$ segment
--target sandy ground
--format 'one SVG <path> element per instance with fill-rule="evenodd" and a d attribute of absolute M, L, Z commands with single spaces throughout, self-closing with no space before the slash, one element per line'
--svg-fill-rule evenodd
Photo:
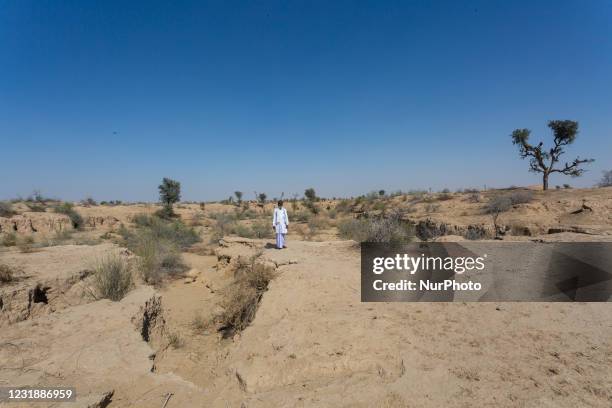
<path fill-rule="evenodd" d="M 280 276 L 272 282 L 262 301 L 254 322 L 242 335 L 232 340 L 220 340 L 213 334 L 194 334 L 189 319 L 195 312 L 209 314 L 214 294 L 205 286 L 219 279 L 218 271 L 204 268 L 201 279 L 192 284 L 177 282 L 162 292 L 169 319 L 185 338 L 184 348 L 168 351 L 156 361 L 159 372 L 173 372 L 205 389 L 204 406 L 284 407 L 288 406 L 347 407 L 391 407 L 486 406 L 565 407 L 584 406 L 607 407 L 612 403 L 612 343 L 612 308 L 607 304 L 568 304 L 528 303 L 376 304 L 360 303 L 359 259 L 353 245 L 345 242 L 292 242 L 287 250 L 264 249 L 264 256 L 280 264 Z"/>
<path fill-rule="evenodd" d="M 196 224 L 206 241 L 183 254 L 191 269 L 187 274 L 156 288 L 140 284 L 121 302 L 91 299 L 86 290 L 93 260 L 112 252 L 131 256 L 102 236 L 106 234 L 110 219 L 127 225 L 135 214 L 155 211 L 155 205 L 77 208 L 84 216 L 94 220 L 92 228 L 82 233 L 100 240 L 89 245 L 63 245 L 40 248 L 31 253 L 20 253 L 17 248 L 0 249 L 0 262 L 24 270 L 15 282 L 0 286 L 0 385 L 74 385 L 79 393 L 78 402 L 63 405 L 42 403 L 1 406 L 92 407 L 161 407 L 168 398 L 167 407 L 487 407 L 612 407 L 612 308 L 609 303 L 360 303 L 360 253 L 354 242 L 338 240 L 333 220 L 310 241 L 302 241 L 293 222 L 287 250 L 273 250 L 271 241 L 226 237 L 214 256 L 206 246 L 215 212 L 234 212 L 235 206 L 208 203 L 204 211 L 195 203 L 176 208 L 186 222 Z M 504 240 L 573 241 L 612 241 L 612 189 L 537 191 L 534 202 L 515 206 L 501 221 L 518 231 L 528 227 L 532 236 L 510 235 Z M 255 254 L 276 268 L 276 276 L 263 296 L 253 323 L 240 334 L 224 340 L 213 326 L 195 328 L 195 320 L 208 321 L 219 312 L 225 288 L 233 283 L 232 261 Z M 402 197 L 388 198 L 386 206 L 406 208 L 411 219 L 447 223 L 458 232 L 465 225 L 490 224 L 490 217 L 482 213 L 489 191 L 481 202 L 469 202 L 466 195 L 452 194 L 452 199 L 439 201 L 433 211 L 426 202 L 414 203 Z M 325 216 L 339 203 L 335 200 L 318 203 Z M 465 238 L 450 234 L 436 239 L 455 242 Z M 571 214 L 586 203 L 592 210 Z M 168 340 L 171 336 L 180 340 L 173 347 Z"/>

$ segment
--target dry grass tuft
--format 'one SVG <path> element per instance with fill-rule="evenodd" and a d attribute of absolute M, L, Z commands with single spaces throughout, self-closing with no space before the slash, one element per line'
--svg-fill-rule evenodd
<path fill-rule="evenodd" d="M 127 261 L 118 255 L 113 256 L 109 256 L 98 261 L 94 268 L 95 272 L 93 283 L 96 290 L 100 298 L 106 298 L 115 301 L 121 300 L 129 291 L 133 284 L 133 280 L 131 270 Z"/>
<path fill-rule="evenodd" d="M 0 283 L 8 283 L 12 282 L 16 279 L 16 275 L 23 273 L 21 269 L 9 266 L 9 265 L 4 264 L 0 264 Z"/>
<path fill-rule="evenodd" d="M 225 338 L 230 337 L 234 334 L 243 331 L 253 321 L 263 293 L 267 290 L 269 282 L 275 278 L 276 274 L 272 268 L 256 261 L 259 255 L 255 255 L 247 261 L 239 261 L 235 271 L 235 281 L 225 289 L 224 299 L 221 304 L 223 311 L 214 318 L 219 327 L 218 331 L 222 332 Z"/>

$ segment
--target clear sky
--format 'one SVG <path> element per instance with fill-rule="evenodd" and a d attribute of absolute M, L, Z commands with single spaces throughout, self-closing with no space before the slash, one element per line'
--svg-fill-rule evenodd
<path fill-rule="evenodd" d="M 162 176 L 181 180 L 184 200 L 219 200 L 240 189 L 250 199 L 255 191 L 288 196 L 313 186 L 323 196 L 357 195 L 376 189 L 449 188 L 537 184 L 540 180 L 519 157 L 509 135 L 514 128 L 531 128 L 535 139 L 551 137 L 545 122 L 551 119 L 579 120 L 581 133 L 568 154 L 597 159 L 583 178 L 553 177 L 550 184 L 594 185 L 604 169 L 612 169 L 612 1 L 248 1 L 41 1 L 3 1 L 0 10 L 0 199 L 26 195 L 38 188 L 46 195 L 75 200 L 90 196 L 100 200 L 155 200 Z"/>

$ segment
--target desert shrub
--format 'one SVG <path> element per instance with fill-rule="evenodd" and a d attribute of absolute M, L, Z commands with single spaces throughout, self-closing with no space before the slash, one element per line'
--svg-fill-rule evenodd
<path fill-rule="evenodd" d="M 452 194 L 451 194 L 447 191 L 445 192 L 443 192 L 437 196 L 437 200 L 441 201 L 445 201 L 450 200 L 453 198 Z M 447 190 L 446 188 L 445 190 Z"/>
<path fill-rule="evenodd" d="M 335 210 L 340 213 L 348 213 L 351 211 L 352 205 L 352 200 L 344 199 L 343 199 L 336 205 Z"/>
<path fill-rule="evenodd" d="M 479 192 L 471 192 L 468 196 L 467 201 L 471 203 L 478 203 L 481 201 L 481 197 Z"/>
<path fill-rule="evenodd" d="M 26 203 L 27 207 L 28 207 L 29 211 L 34 212 L 46 212 L 46 210 L 47 206 L 43 203 L 34 202 L 30 203 Z"/>
<path fill-rule="evenodd" d="M 230 214 L 226 213 L 218 213 L 214 215 L 215 223 L 213 226 L 213 237 L 217 240 L 227 235 L 234 233 L 236 226 L 236 221 L 235 217 Z"/>
<path fill-rule="evenodd" d="M 257 263 L 258 254 L 245 261 L 239 261 L 235 271 L 235 281 L 225 289 L 224 297 L 221 306 L 223 311 L 215 317 L 215 321 L 219 324 L 219 331 L 223 333 L 224 337 L 228 337 L 245 329 L 253 320 L 263 293 L 266 291 L 269 283 L 275 276 L 274 270 L 261 263 Z"/>
<path fill-rule="evenodd" d="M 194 244 L 202 240 L 196 230 L 187 226 L 179 220 L 168 221 L 157 217 L 144 214 L 134 215 L 133 222 L 135 223 L 137 233 L 143 233 L 151 235 L 154 239 L 171 242 L 180 249 L 185 249 Z M 128 249 L 130 245 L 129 239 L 131 234 L 125 230 L 123 232 L 124 238 L 128 239 Z"/>
<path fill-rule="evenodd" d="M 12 204 L 9 202 L 4 201 L 0 201 L 0 217 L 11 217 L 17 213 L 12 209 Z"/>
<path fill-rule="evenodd" d="M 425 207 L 425 212 L 428 213 L 437 212 L 440 208 L 440 204 L 427 203 Z"/>
<path fill-rule="evenodd" d="M 504 195 L 497 195 L 492 198 L 487 205 L 485 209 L 487 214 L 498 214 L 509 210 L 512 206 L 512 200 L 508 197 Z"/>
<path fill-rule="evenodd" d="M 509 210 L 512 206 L 512 202 L 510 198 L 504 195 L 497 195 L 490 200 L 485 209 L 487 213 L 491 215 L 495 231 L 496 238 L 498 236 L 499 228 L 497 222 L 499 216 L 502 213 Z"/>
<path fill-rule="evenodd" d="M 189 247 L 202 239 L 194 229 L 186 226 L 179 220 L 169 221 L 153 216 L 139 216 L 134 218 L 136 225 L 134 232 L 122 227 L 119 231 L 126 246 L 139 256 L 138 266 L 145 282 L 153 284 L 158 283 L 166 276 L 182 272 L 187 269 L 182 261 L 181 250 Z"/>
<path fill-rule="evenodd" d="M 159 284 L 165 277 L 175 275 L 183 272 L 187 269 L 182 260 L 182 256 L 179 248 L 176 243 L 165 239 L 158 239 L 149 233 L 140 233 L 137 245 L 133 247 L 134 253 L 139 256 L 138 267 L 146 283 L 153 284 Z"/>
<path fill-rule="evenodd" d="M 310 234 L 309 234 L 311 237 L 317 234 L 319 230 L 327 228 L 329 224 L 326 220 L 320 217 L 311 217 L 307 224 Z"/>
<path fill-rule="evenodd" d="M 179 215 L 175 213 L 172 206 L 165 206 L 164 204 L 164 206 L 156 211 L 155 211 L 154 215 L 159 218 L 166 220 L 170 220 L 175 219 L 179 217 Z M 178 205 L 177 208 L 181 208 Z"/>
<path fill-rule="evenodd" d="M 563 188 L 566 189 L 570 189 L 572 188 L 570 184 L 565 183 L 564 185 L 563 183 Z"/>
<path fill-rule="evenodd" d="M 196 313 L 192 319 L 191 324 L 192 329 L 197 332 L 202 332 L 208 328 L 209 324 L 209 322 L 205 319 L 201 313 Z"/>
<path fill-rule="evenodd" d="M 24 272 L 20 269 L 4 264 L 0 264 L 0 283 L 7 283 L 11 282 L 15 280 L 17 274 L 23 273 Z"/>
<path fill-rule="evenodd" d="M 392 214 L 386 217 L 380 217 L 373 219 L 351 219 L 342 221 L 338 225 L 339 235 L 345 239 L 350 239 L 359 242 L 382 242 L 393 243 L 408 242 L 413 238 L 413 233 L 408 225 L 402 222 L 398 214 Z"/>
<path fill-rule="evenodd" d="M 80 229 L 84 224 L 83 220 L 81 216 L 74 208 L 73 203 L 64 202 L 54 207 L 54 212 L 67 215 L 70 219 L 72 224 L 75 229 Z"/>
<path fill-rule="evenodd" d="M 233 233 L 240 237 L 247 238 L 254 238 L 255 235 L 252 229 L 242 224 L 237 224 L 234 228 L 234 229 Z"/>
<path fill-rule="evenodd" d="M 608 171 L 603 171 L 602 177 L 598 184 L 599 187 L 608 187 L 612 186 L 612 170 L 606 170 Z"/>
<path fill-rule="evenodd" d="M 291 215 L 293 216 L 291 218 L 291 219 L 296 222 L 308 222 L 312 216 L 312 214 L 306 211 L 299 211 Z"/>
<path fill-rule="evenodd" d="M 336 219 L 337 215 L 337 210 L 333 208 L 329 210 L 328 209 L 328 214 L 327 214 L 330 219 Z"/>
<path fill-rule="evenodd" d="M 384 211 L 387 207 L 387 203 L 384 201 L 375 201 L 372 206 L 372 210 L 379 211 Z"/>
<path fill-rule="evenodd" d="M 357 242 L 367 242 L 369 236 L 370 222 L 366 219 L 347 219 L 339 222 L 338 227 L 339 234 L 341 238 L 353 240 Z"/>
<path fill-rule="evenodd" d="M 527 190 L 524 190 L 520 191 L 515 191 L 510 194 L 509 198 L 512 205 L 522 204 L 527 203 L 529 203 L 533 201 L 534 194 L 533 191 Z"/>
<path fill-rule="evenodd" d="M 173 349 L 177 349 L 183 347 L 185 343 L 184 339 L 180 335 L 179 333 L 175 332 L 170 332 L 168 335 L 168 345 L 172 347 Z"/>
<path fill-rule="evenodd" d="M 19 238 L 17 241 L 17 246 L 22 253 L 29 253 L 33 251 L 34 249 L 34 239 L 33 237 L 28 235 L 29 236 L 24 236 Z"/>
<path fill-rule="evenodd" d="M 99 297 L 109 299 L 113 301 L 120 301 L 129 291 L 133 284 L 132 274 L 128 262 L 118 255 L 112 255 L 99 260 L 94 267 L 93 285 Z"/>
<path fill-rule="evenodd" d="M 12 247 L 17 245 L 17 236 L 14 232 L 5 233 L 2 239 L 2 245 L 6 247 Z"/>
<path fill-rule="evenodd" d="M 473 228 L 469 228 L 466 232 L 464 236 L 466 239 L 471 240 L 480 240 L 486 238 L 486 232 L 482 229 Z"/>
<path fill-rule="evenodd" d="M 87 197 L 81 201 L 81 205 L 86 206 L 96 206 L 99 204 L 91 197 Z"/>
<path fill-rule="evenodd" d="M 263 220 L 258 221 L 252 223 L 251 229 L 255 238 L 263 239 L 264 238 L 270 238 L 274 236 L 274 232 L 269 223 Z"/>

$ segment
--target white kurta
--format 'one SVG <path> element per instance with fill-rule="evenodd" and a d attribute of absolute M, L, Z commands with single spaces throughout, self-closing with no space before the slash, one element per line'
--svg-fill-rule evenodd
<path fill-rule="evenodd" d="M 289 225 L 289 221 L 286 209 L 284 208 L 274 208 L 273 220 L 272 224 L 275 228 L 276 233 L 287 234 L 287 226 Z"/>

